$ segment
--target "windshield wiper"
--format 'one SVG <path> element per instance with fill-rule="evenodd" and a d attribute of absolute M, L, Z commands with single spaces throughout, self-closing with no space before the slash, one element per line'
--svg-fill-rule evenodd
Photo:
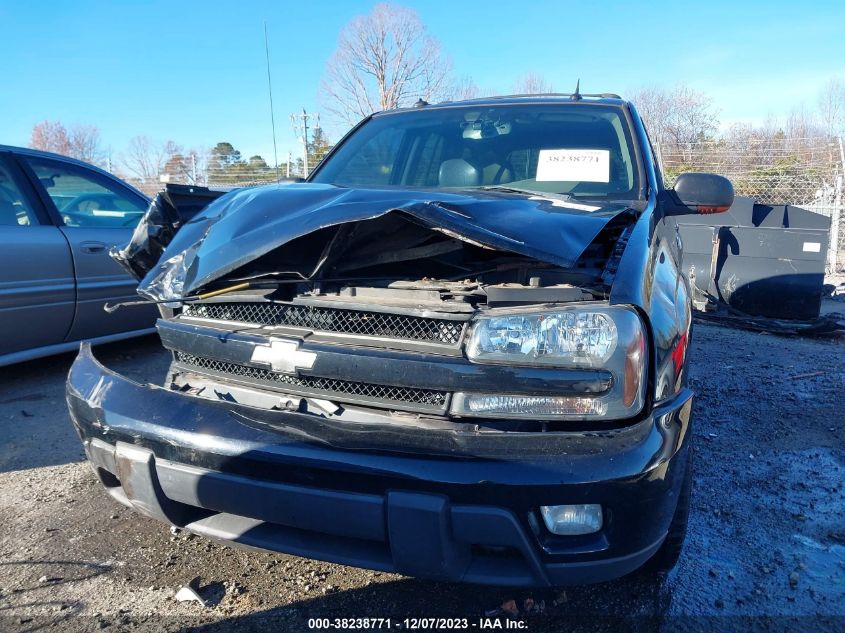
<path fill-rule="evenodd" d="M 486 186 L 478 187 L 482 190 L 497 191 L 516 193 L 561 200 L 571 202 L 577 201 L 575 197 L 569 194 L 549 192 L 520 188 L 498 185 Z"/>

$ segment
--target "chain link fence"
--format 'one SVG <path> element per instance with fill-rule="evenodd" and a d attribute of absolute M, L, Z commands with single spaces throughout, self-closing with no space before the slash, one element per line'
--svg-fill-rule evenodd
<path fill-rule="evenodd" d="M 688 171 L 702 171 L 720 174 L 731 180 L 738 195 L 749 196 L 764 204 L 791 204 L 826 216 L 831 219 L 830 245 L 827 260 L 827 272 L 840 272 L 845 266 L 845 231 L 842 227 L 842 219 L 845 214 L 843 194 L 843 167 L 845 156 L 842 139 L 838 137 L 789 138 L 782 134 L 752 135 L 741 138 L 733 138 L 671 145 L 658 145 L 656 149 L 667 186 L 672 186 L 680 173 Z"/>
<path fill-rule="evenodd" d="M 289 154 L 282 157 L 277 167 L 270 165 L 261 157 L 244 158 L 239 155 L 223 155 L 210 151 L 201 153 L 197 152 L 173 155 L 159 168 L 149 170 L 148 175 L 140 176 L 118 164 L 112 169 L 113 173 L 131 184 L 152 198 L 167 183 L 207 186 L 214 188 L 233 188 L 257 186 L 277 182 L 288 183 L 308 176 L 331 148 L 327 146 L 309 151 L 307 167 L 303 153 L 299 157 Z"/>

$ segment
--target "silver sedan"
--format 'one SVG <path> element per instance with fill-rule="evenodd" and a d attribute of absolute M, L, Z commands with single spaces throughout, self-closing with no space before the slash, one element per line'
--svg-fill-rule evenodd
<path fill-rule="evenodd" d="M 0 366 L 75 349 L 81 341 L 106 342 L 152 332 L 157 313 L 153 305 L 133 305 L 110 314 L 103 309 L 105 303 L 138 298 L 134 291 L 137 284 L 108 254 L 112 246 L 126 244 L 150 202 L 142 193 L 103 170 L 70 158 L 29 149 L 0 146 Z"/>

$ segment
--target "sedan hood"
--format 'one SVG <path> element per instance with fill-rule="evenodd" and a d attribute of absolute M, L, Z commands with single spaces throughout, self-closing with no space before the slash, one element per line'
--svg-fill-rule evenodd
<path fill-rule="evenodd" d="M 501 190 L 423 190 L 388 188 L 353 189 L 328 185 L 296 184 L 286 186 L 274 185 L 234 191 L 215 200 L 201 213 L 183 225 L 167 247 L 157 265 L 148 272 L 139 285 L 138 293 L 157 301 L 178 301 L 210 283 L 294 239 L 327 227 L 377 218 L 390 213 L 401 213 L 419 223 L 461 239 L 499 250 L 512 252 L 563 267 L 570 267 L 610 221 L 631 208 L 617 203 L 600 206 L 587 205 L 556 198 L 511 193 Z"/>

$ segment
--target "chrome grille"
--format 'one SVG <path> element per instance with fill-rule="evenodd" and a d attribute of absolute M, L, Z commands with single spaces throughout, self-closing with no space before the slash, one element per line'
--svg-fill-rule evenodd
<path fill-rule="evenodd" d="M 342 333 L 371 337 L 380 337 L 456 345 L 460 343 L 464 325 L 462 321 L 397 314 L 264 302 L 215 302 L 211 303 L 188 303 L 183 310 L 184 316 L 267 325 L 275 325 L 306 328 L 315 331 Z"/>
<path fill-rule="evenodd" d="M 176 358 L 180 363 L 200 369 L 224 375 L 241 377 L 281 387 L 290 392 L 312 394 L 339 400 L 360 400 L 372 403 L 384 403 L 411 404 L 430 409 L 445 409 L 448 392 L 427 389 L 409 388 L 310 376 L 298 376 L 278 373 L 265 369 L 211 359 L 177 351 Z"/>

